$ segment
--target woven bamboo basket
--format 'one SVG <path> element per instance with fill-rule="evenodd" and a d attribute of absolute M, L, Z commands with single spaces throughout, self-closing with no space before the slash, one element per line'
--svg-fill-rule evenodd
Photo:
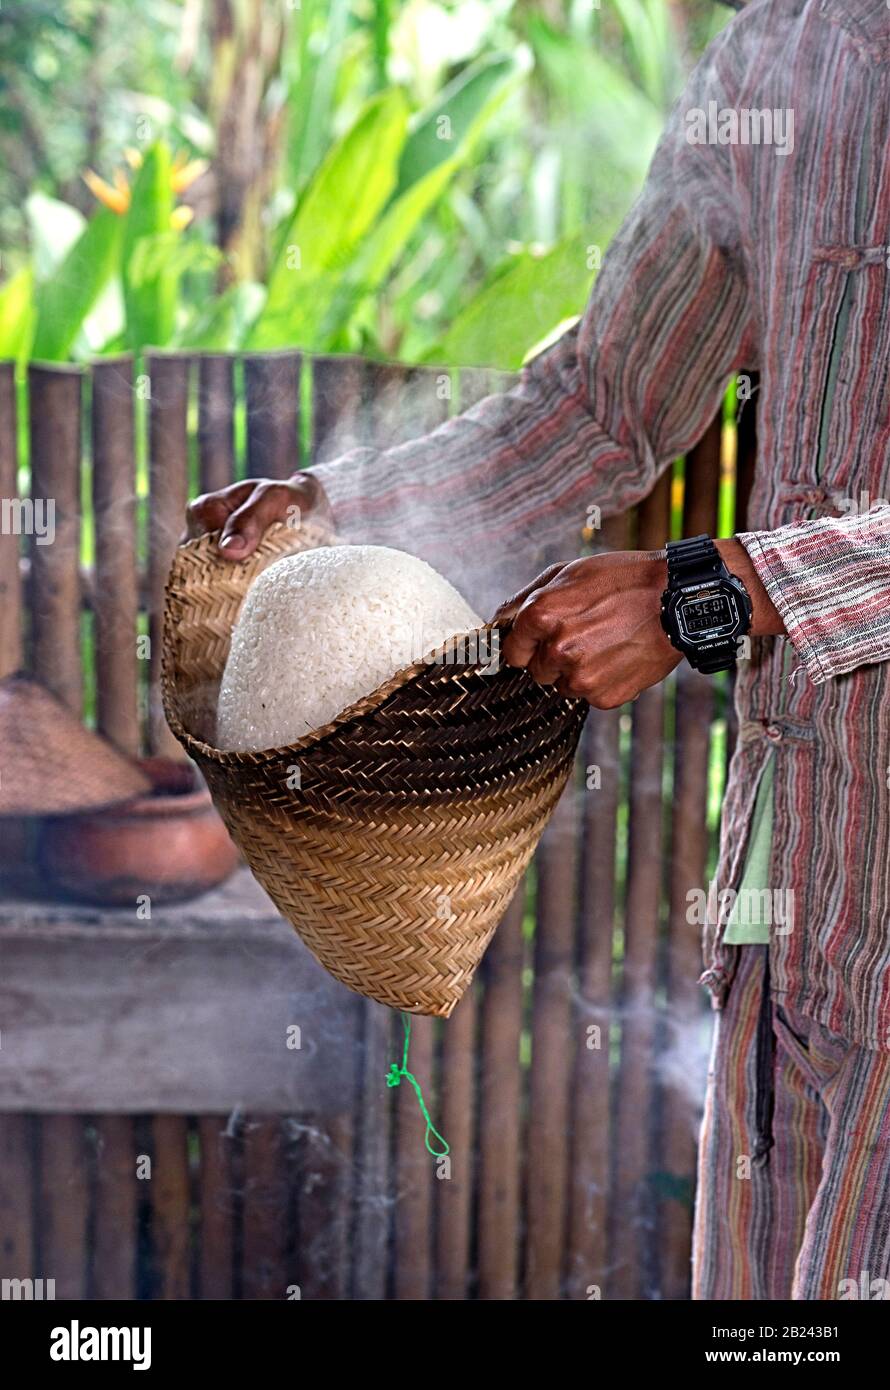
<path fill-rule="evenodd" d="M 322 965 L 351 989 L 382 1003 L 416 1013 L 448 1017 L 467 988 L 567 780 L 587 707 L 536 684 L 527 673 L 497 663 L 500 628 L 493 624 L 453 641 L 401 672 L 327 725 L 288 747 L 258 752 L 224 752 L 213 746 L 216 700 L 233 628 L 249 585 L 264 566 L 284 555 L 333 540 L 308 524 L 298 530 L 276 523 L 250 558 L 237 566 L 218 558 L 215 535 L 185 542 L 176 552 L 167 587 L 162 676 L 165 712 L 172 731 L 203 772 L 217 807 L 255 876 Z"/>

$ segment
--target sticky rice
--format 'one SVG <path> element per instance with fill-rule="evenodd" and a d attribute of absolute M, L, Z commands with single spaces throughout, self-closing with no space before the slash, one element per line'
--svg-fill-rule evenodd
<path fill-rule="evenodd" d="M 216 742 L 223 751 L 252 751 L 284 747 L 325 724 L 394 675 L 452 637 L 480 627 L 483 622 L 451 584 L 425 562 L 405 552 L 380 546 L 342 546 L 317 548 L 283 558 L 264 570 L 251 586 L 236 625 L 219 691 Z"/>

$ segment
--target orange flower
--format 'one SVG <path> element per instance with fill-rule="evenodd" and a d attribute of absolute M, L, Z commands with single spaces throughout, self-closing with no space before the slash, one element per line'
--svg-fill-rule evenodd
<path fill-rule="evenodd" d="M 114 186 L 110 185 L 92 170 L 88 169 L 83 174 L 84 181 L 98 200 L 117 214 L 123 215 L 128 211 L 131 199 L 130 190 L 125 177 L 121 171 L 116 171 Z"/>
<path fill-rule="evenodd" d="M 114 172 L 112 185 L 90 169 L 83 173 L 84 180 L 97 200 L 117 214 L 125 215 L 131 206 L 131 189 L 126 174 L 120 168 Z M 185 152 L 180 151 L 175 155 L 171 166 L 170 185 L 174 194 L 180 194 L 187 190 L 208 167 L 207 161 L 202 159 L 190 160 Z M 193 210 L 186 206 L 177 206 L 171 215 L 171 227 L 175 230 L 182 230 L 192 220 Z M 143 160 L 141 152 L 133 147 L 125 147 L 123 153 L 127 163 L 134 172 L 141 167 Z"/>
<path fill-rule="evenodd" d="M 186 153 L 179 151 L 172 161 L 171 178 L 171 186 L 174 192 L 178 194 L 187 190 L 208 168 L 208 161 L 203 159 L 189 160 Z"/>

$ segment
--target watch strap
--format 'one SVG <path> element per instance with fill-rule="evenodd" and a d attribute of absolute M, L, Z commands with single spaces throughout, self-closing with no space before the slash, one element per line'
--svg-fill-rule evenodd
<path fill-rule="evenodd" d="M 710 580 L 717 576 L 730 574 L 713 540 L 705 534 L 690 538 L 667 542 L 667 559 L 668 581 L 671 588 Z"/>
<path fill-rule="evenodd" d="M 702 653 L 693 655 L 687 652 L 687 658 L 694 669 L 704 674 L 715 674 L 720 671 L 732 669 L 736 666 L 737 658 L 737 638 L 728 638 L 708 653 Z"/>

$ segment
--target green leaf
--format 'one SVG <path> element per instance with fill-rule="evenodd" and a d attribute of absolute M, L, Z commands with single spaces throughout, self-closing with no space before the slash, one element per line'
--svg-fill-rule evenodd
<path fill-rule="evenodd" d="M 29 354 L 35 318 L 34 293 L 34 269 L 29 265 L 22 268 L 0 287 L 0 360 L 25 359 Z"/>
<path fill-rule="evenodd" d="M 241 348 L 265 301 L 265 288 L 258 283 L 246 281 L 232 286 L 200 310 L 176 338 L 177 347 L 219 352 L 232 352 Z"/>
<path fill-rule="evenodd" d="M 356 260 L 355 279 L 372 291 L 380 285 L 402 251 L 422 218 L 436 202 L 465 160 L 466 146 L 453 157 L 439 164 L 411 185 L 405 193 L 394 201 L 369 236 Z"/>
<path fill-rule="evenodd" d="M 320 330 L 318 347 L 322 350 L 334 350 L 358 305 L 379 288 L 404 250 L 421 219 L 437 201 L 463 161 L 461 157 L 457 156 L 437 166 L 414 184 L 392 204 L 366 239 L 352 266 L 337 287 Z"/>
<path fill-rule="evenodd" d="M 300 199 L 282 255 L 269 280 L 270 300 L 280 286 L 289 296 L 293 289 L 293 274 L 288 262 L 288 249 L 292 246 L 299 248 L 301 267 L 310 277 L 347 264 L 354 251 L 387 202 L 395 186 L 397 165 L 407 132 L 407 104 L 401 90 L 394 89 L 369 100 L 346 135 L 334 145 Z"/>
<path fill-rule="evenodd" d="M 269 278 L 267 304 L 250 338 L 250 347 L 257 349 L 293 344 L 307 348 L 316 347 L 315 335 L 341 279 L 361 243 L 388 200 L 396 184 L 398 164 L 407 131 L 407 106 L 403 94 L 395 88 L 368 101 L 348 133 L 333 147 L 303 193 Z"/>
<path fill-rule="evenodd" d="M 214 269 L 225 259 L 219 249 L 197 238 L 189 238 L 174 229 L 141 237 L 132 248 L 128 269 L 131 284 L 137 289 L 154 281 L 165 272 L 179 276 L 186 271 L 200 269 Z"/>
<path fill-rule="evenodd" d="M 663 113 L 633 82 L 592 47 L 584 47 L 572 41 L 537 16 L 530 16 L 527 29 L 538 63 L 578 123 L 576 134 L 583 139 L 585 149 L 600 169 L 618 172 L 636 188 L 642 184 L 663 126 Z"/>
<path fill-rule="evenodd" d="M 668 7 L 660 0 L 653 4 L 651 0 L 613 0 L 643 91 L 656 106 L 665 109 L 675 94 L 680 72 L 679 49 L 668 12 Z"/>
<path fill-rule="evenodd" d="M 289 184 L 299 190 L 318 163 L 328 137 L 338 70 L 344 61 L 344 41 L 350 18 L 350 0 L 302 0 L 293 30 L 292 52 L 288 53 L 288 66 L 297 69 L 290 80 L 287 106 L 289 126 L 286 151 Z"/>
<path fill-rule="evenodd" d="M 76 208 L 64 202 L 36 191 L 26 199 L 25 208 L 29 230 L 35 276 L 38 282 L 47 279 L 61 263 L 86 226 L 86 220 Z"/>
<path fill-rule="evenodd" d="M 123 300 L 123 289 L 119 275 L 113 275 L 106 284 L 83 323 L 81 331 L 72 347 L 71 355 L 74 360 L 87 360 L 94 356 L 108 353 L 110 343 L 121 341 L 120 351 L 126 351 L 125 332 L 125 316 Z"/>
<path fill-rule="evenodd" d="M 126 217 L 122 251 L 124 295 L 128 344 L 135 352 L 148 345 L 163 346 L 169 341 L 174 325 L 178 276 L 166 266 L 151 278 L 141 278 L 137 247 L 141 239 L 169 231 L 173 205 L 170 149 L 164 142 L 156 142 L 147 152 L 132 188 L 131 205 Z M 134 256 L 137 274 L 133 272 Z"/>
<path fill-rule="evenodd" d="M 103 207 L 94 214 L 54 272 L 36 287 L 37 320 L 32 355 L 37 359 L 51 361 L 67 360 L 84 322 L 119 265 L 123 226 L 122 217 Z"/>
<path fill-rule="evenodd" d="M 520 367 L 530 347 L 544 339 L 559 323 L 583 313 L 593 276 L 587 264 L 590 236 L 578 234 L 567 238 L 542 256 L 527 251 L 509 258 L 455 319 L 447 333 L 424 357 L 429 360 L 455 366 L 485 365 L 511 371 Z"/>
<path fill-rule="evenodd" d="M 528 49 L 522 49 L 514 56 L 497 55 L 472 64 L 442 90 L 429 108 L 419 116 L 406 143 L 401 159 L 397 193 L 402 194 L 412 184 L 453 154 L 455 142 L 472 144 L 491 117 L 525 77 L 531 65 Z"/>

